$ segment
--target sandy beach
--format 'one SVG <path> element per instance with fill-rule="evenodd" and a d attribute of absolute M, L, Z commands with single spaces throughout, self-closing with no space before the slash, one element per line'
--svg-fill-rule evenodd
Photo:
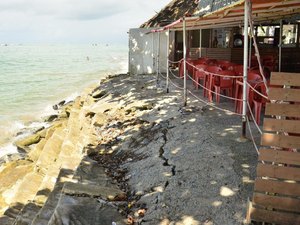
<path fill-rule="evenodd" d="M 109 77 L 83 91 L 73 102 L 59 106 L 55 117 L 49 128 L 39 131 L 18 143 L 19 149 L 23 149 L 24 154 L 12 156 L 0 165 L 0 224 L 144 224 L 179 225 L 242 224 L 245 218 L 247 199 L 251 197 L 257 156 L 251 142 L 240 142 L 241 120 L 238 116 L 205 105 L 189 94 L 187 107 L 182 106 L 182 91 L 170 85 L 170 92 L 166 93 L 163 79 L 157 84 L 155 75 L 131 75 L 124 74 Z"/>

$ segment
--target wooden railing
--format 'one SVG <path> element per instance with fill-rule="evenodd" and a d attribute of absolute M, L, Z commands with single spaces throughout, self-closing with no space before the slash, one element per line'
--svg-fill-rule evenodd
<path fill-rule="evenodd" d="M 257 177 L 255 181 L 253 199 L 248 208 L 247 217 L 248 222 L 252 221 L 291 225 L 300 224 L 300 73 L 272 73 L 271 78 L 269 97 L 271 102 L 266 105 L 264 124 L 263 128 L 264 132 L 261 139 L 261 146 L 257 168 Z"/>

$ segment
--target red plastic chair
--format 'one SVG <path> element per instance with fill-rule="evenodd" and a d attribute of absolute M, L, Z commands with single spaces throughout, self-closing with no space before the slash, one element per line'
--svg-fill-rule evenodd
<path fill-rule="evenodd" d="M 192 76 L 194 69 L 194 67 L 193 67 L 195 64 L 196 60 L 195 60 L 191 58 L 187 58 L 186 62 L 187 61 L 186 67 L 187 69 L 187 73 Z"/>
<path fill-rule="evenodd" d="M 188 74 L 191 75 L 193 74 L 194 67 L 189 64 L 195 65 L 194 64 L 194 60 L 188 58 L 186 61 L 187 62 L 186 65 L 186 69 Z M 179 75 L 182 79 L 184 76 L 184 62 L 183 60 L 179 63 L 178 67 L 179 65 Z"/>
<path fill-rule="evenodd" d="M 233 95 L 233 79 L 235 78 L 225 76 L 235 76 L 235 71 L 225 70 L 223 71 L 218 72 L 219 75 L 225 75 L 223 76 L 215 76 L 214 81 L 214 89 L 216 93 L 216 102 L 219 103 L 220 101 L 220 94 L 222 90 L 228 91 L 228 96 L 232 97 Z"/>
<path fill-rule="evenodd" d="M 262 77 L 258 72 L 250 70 L 249 72 L 248 70 L 248 74 L 247 79 L 249 81 L 257 81 L 262 80 Z"/>
<path fill-rule="evenodd" d="M 200 81 L 203 80 L 203 86 L 204 84 L 205 74 L 204 70 L 208 67 L 207 66 L 206 64 L 199 64 L 201 65 L 196 65 L 195 72 L 194 81 L 195 79 L 194 85 L 196 89 L 197 90 L 198 90 Z M 202 70 L 204 71 L 201 71 Z"/>
<path fill-rule="evenodd" d="M 180 78 L 183 78 L 184 74 L 184 64 L 183 63 L 184 61 L 183 60 L 178 63 L 179 73 Z"/>
<path fill-rule="evenodd" d="M 242 76 L 243 74 L 243 65 L 238 65 L 234 66 L 233 70 L 236 74 L 238 76 Z"/>
<path fill-rule="evenodd" d="M 217 60 L 215 59 L 208 59 L 206 63 L 211 66 L 213 66 L 217 65 Z"/>
<path fill-rule="evenodd" d="M 207 65 L 207 60 L 205 59 L 197 59 L 199 60 L 195 60 L 194 63 L 193 63 L 195 67 L 194 66 L 193 68 L 193 72 L 192 76 L 195 81 L 196 75 L 197 68 L 196 70 L 195 66 L 196 67 L 199 65 Z"/>
<path fill-rule="evenodd" d="M 255 92 L 253 92 L 253 101 L 254 113 L 253 113 L 257 124 L 260 125 L 260 117 L 262 108 L 268 101 L 268 99 L 267 99 Z M 256 90 L 261 93 L 265 96 L 267 96 L 266 86 L 265 86 L 264 82 L 260 82 L 254 86 L 255 90 Z"/>
<path fill-rule="evenodd" d="M 250 85 L 255 86 L 258 82 L 262 81 L 262 77 L 257 73 L 249 70 L 247 80 Z M 243 80 L 237 80 L 235 86 L 235 99 L 242 99 L 243 95 Z M 251 108 L 253 104 L 253 90 L 249 88 L 248 84 L 247 87 L 247 89 L 248 101 Z M 242 101 L 238 100 L 235 100 L 235 110 L 237 113 L 241 113 L 242 111 Z"/>
<path fill-rule="evenodd" d="M 261 75 L 256 72 L 252 71 L 249 71 L 248 69 L 248 75 L 247 80 L 250 81 L 257 81 L 262 80 L 262 79 Z M 237 98 L 238 93 L 240 90 L 239 91 L 240 86 L 236 81 L 235 83 L 235 98 Z M 243 79 L 241 78 L 237 79 L 241 82 L 243 82 Z M 240 75 L 238 76 L 241 76 L 243 75 L 243 73 Z"/>
<path fill-rule="evenodd" d="M 216 65 L 220 66 L 223 70 L 234 70 L 234 66 L 236 66 L 236 64 L 229 61 L 223 60 L 218 60 Z"/>
<path fill-rule="evenodd" d="M 205 96 L 203 97 L 208 97 L 208 100 L 211 101 L 212 101 L 212 92 L 214 85 L 214 78 L 213 74 L 216 74 L 221 71 L 222 71 L 222 68 L 218 66 L 209 66 L 204 70 L 206 71 L 204 81 L 204 86 L 209 90 L 204 90 L 203 95 Z M 211 72 L 212 74 L 210 74 Z"/>
<path fill-rule="evenodd" d="M 275 59 L 274 55 L 266 55 L 262 57 L 262 61 L 264 68 L 266 68 L 271 72 L 275 71 L 277 65 L 276 58 Z"/>

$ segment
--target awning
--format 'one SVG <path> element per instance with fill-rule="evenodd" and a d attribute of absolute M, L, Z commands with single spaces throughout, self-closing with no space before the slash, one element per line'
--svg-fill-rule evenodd
<path fill-rule="evenodd" d="M 185 17 L 187 30 L 201 29 L 216 28 L 238 26 L 243 26 L 244 20 L 244 6 L 245 0 L 241 0 L 237 2 L 213 12 L 201 16 Z M 254 24 L 267 23 L 271 23 L 280 19 L 286 19 L 290 18 L 294 16 L 300 15 L 300 0 L 251 0 L 252 6 L 252 16 Z M 166 26 L 156 30 L 153 30 L 153 32 L 159 32 L 167 29 L 174 30 L 182 30 L 183 26 L 182 19 L 180 19 Z"/>

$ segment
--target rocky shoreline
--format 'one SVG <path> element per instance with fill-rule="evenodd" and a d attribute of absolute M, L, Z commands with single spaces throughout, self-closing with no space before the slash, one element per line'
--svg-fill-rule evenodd
<path fill-rule="evenodd" d="M 187 107 L 182 109 L 181 92 L 174 89 L 168 94 L 156 84 L 156 76 L 130 76 L 122 74 L 101 80 L 100 84 L 88 88 L 73 102 L 66 104 L 62 102 L 55 107 L 59 112 L 57 116 L 50 118 L 51 126 L 36 132 L 28 138 L 18 141 L 17 146 L 26 153 L 11 161 L 7 161 L 0 166 L 0 224 L 87 224 L 196 224 L 241 224 L 245 215 L 247 197 L 251 197 L 252 183 L 256 159 L 251 143 L 238 143 L 239 118 L 205 107 L 195 99 L 190 99 Z"/>

